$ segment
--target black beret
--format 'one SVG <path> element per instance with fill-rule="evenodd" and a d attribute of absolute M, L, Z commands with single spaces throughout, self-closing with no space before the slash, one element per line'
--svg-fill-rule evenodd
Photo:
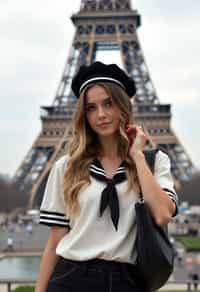
<path fill-rule="evenodd" d="M 130 98 L 134 96 L 136 92 L 135 82 L 120 68 L 115 64 L 108 64 L 108 65 L 101 62 L 97 61 L 88 66 L 84 65 L 81 66 L 78 71 L 73 78 L 72 81 L 71 87 L 76 97 L 79 98 L 80 94 L 85 87 L 89 84 L 103 81 L 110 82 L 117 84 L 122 87 Z"/>

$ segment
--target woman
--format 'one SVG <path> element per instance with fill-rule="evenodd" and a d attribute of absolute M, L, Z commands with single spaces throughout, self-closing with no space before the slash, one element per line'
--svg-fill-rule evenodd
<path fill-rule="evenodd" d="M 53 166 L 48 179 L 40 212 L 40 223 L 51 226 L 50 232 L 41 263 L 35 292 L 56 291 L 60 292 L 109 291 L 123 292 L 144 291 L 142 284 L 138 279 L 136 267 L 134 263 L 137 253 L 134 247 L 137 229 L 135 221 L 135 207 L 140 188 L 157 224 L 167 224 L 177 212 L 177 196 L 173 186 L 173 182 L 170 170 L 170 161 L 168 155 L 159 150 L 156 155 L 154 176 L 150 171 L 144 156 L 143 152 L 147 137 L 140 127 L 134 123 L 132 115 L 132 107 L 131 98 L 136 94 L 135 83 L 115 64 L 106 65 L 100 62 L 96 62 L 89 66 L 82 66 L 72 80 L 72 89 L 78 100 L 73 119 L 73 131 L 67 154 L 59 159 Z"/>

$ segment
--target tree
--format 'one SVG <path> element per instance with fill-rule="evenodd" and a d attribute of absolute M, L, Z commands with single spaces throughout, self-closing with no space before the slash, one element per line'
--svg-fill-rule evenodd
<path fill-rule="evenodd" d="M 16 208 L 22 207 L 21 208 L 27 207 L 28 203 L 28 198 L 27 194 L 23 191 L 20 190 L 18 183 L 14 181 L 8 177 L 4 175 L 0 174 L 0 203 L 1 201 L 0 207 L 0 211 L 3 212 L 9 212 Z"/>
<path fill-rule="evenodd" d="M 198 173 L 188 182 L 187 183 L 183 183 L 178 193 L 180 199 L 180 203 L 182 201 L 186 201 L 191 205 L 200 205 L 200 173 Z"/>

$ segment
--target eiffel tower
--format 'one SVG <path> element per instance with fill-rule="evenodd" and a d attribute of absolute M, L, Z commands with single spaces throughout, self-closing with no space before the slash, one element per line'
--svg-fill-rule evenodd
<path fill-rule="evenodd" d="M 176 188 L 179 188 L 182 182 L 190 179 L 196 171 L 188 155 L 178 139 L 170 125 L 171 113 L 170 104 L 161 104 L 159 100 L 152 82 L 143 54 L 137 32 L 137 30 L 141 25 L 141 17 L 136 10 L 132 9 L 130 0 L 81 0 L 80 9 L 77 14 L 72 15 L 71 19 L 76 28 L 76 32 L 72 44 L 53 103 L 49 106 L 41 106 L 41 113 L 42 128 L 29 151 L 16 172 L 15 177 L 19 183 L 22 190 L 26 191 L 29 198 L 29 208 L 39 208 L 42 199 L 49 172 L 54 162 L 60 157 L 66 153 L 67 145 L 68 140 L 71 134 L 71 122 L 76 100 L 70 88 L 72 78 L 80 66 L 84 64 L 89 64 L 96 60 L 99 53 L 108 52 L 112 56 L 113 52 L 118 53 L 123 68 L 136 83 L 137 91 L 137 96 L 135 97 L 133 109 L 136 122 L 144 127 L 145 132 L 150 140 L 147 148 L 160 146 L 167 150 L 171 159 L 172 164 L 171 168 Z M 110 58 L 110 63 L 112 63 L 112 57 Z"/>

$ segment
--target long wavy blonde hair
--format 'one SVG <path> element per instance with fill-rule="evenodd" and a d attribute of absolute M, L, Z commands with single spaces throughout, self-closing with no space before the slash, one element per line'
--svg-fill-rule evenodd
<path fill-rule="evenodd" d="M 88 85 L 81 94 L 77 102 L 72 121 L 72 136 L 68 143 L 67 150 L 68 157 L 67 164 L 64 174 L 63 186 L 64 192 L 64 197 L 67 208 L 66 212 L 69 218 L 76 218 L 80 213 L 80 207 L 77 199 L 79 191 L 83 187 L 88 186 L 91 182 L 89 174 L 89 167 L 93 160 L 98 157 L 101 151 L 98 136 L 91 128 L 86 118 L 86 113 L 85 109 L 87 92 L 94 84 L 92 85 Z M 106 82 L 102 82 L 97 84 L 103 87 L 108 95 L 111 97 L 114 103 L 120 111 L 120 124 L 116 141 L 118 144 L 118 152 L 120 157 L 126 162 L 125 167 L 128 183 L 125 194 L 132 190 L 139 191 L 139 183 L 135 164 L 128 152 L 129 148 L 129 141 L 125 131 L 126 123 L 134 123 L 132 109 L 132 105 L 129 97 L 121 87 L 113 83 Z"/>

